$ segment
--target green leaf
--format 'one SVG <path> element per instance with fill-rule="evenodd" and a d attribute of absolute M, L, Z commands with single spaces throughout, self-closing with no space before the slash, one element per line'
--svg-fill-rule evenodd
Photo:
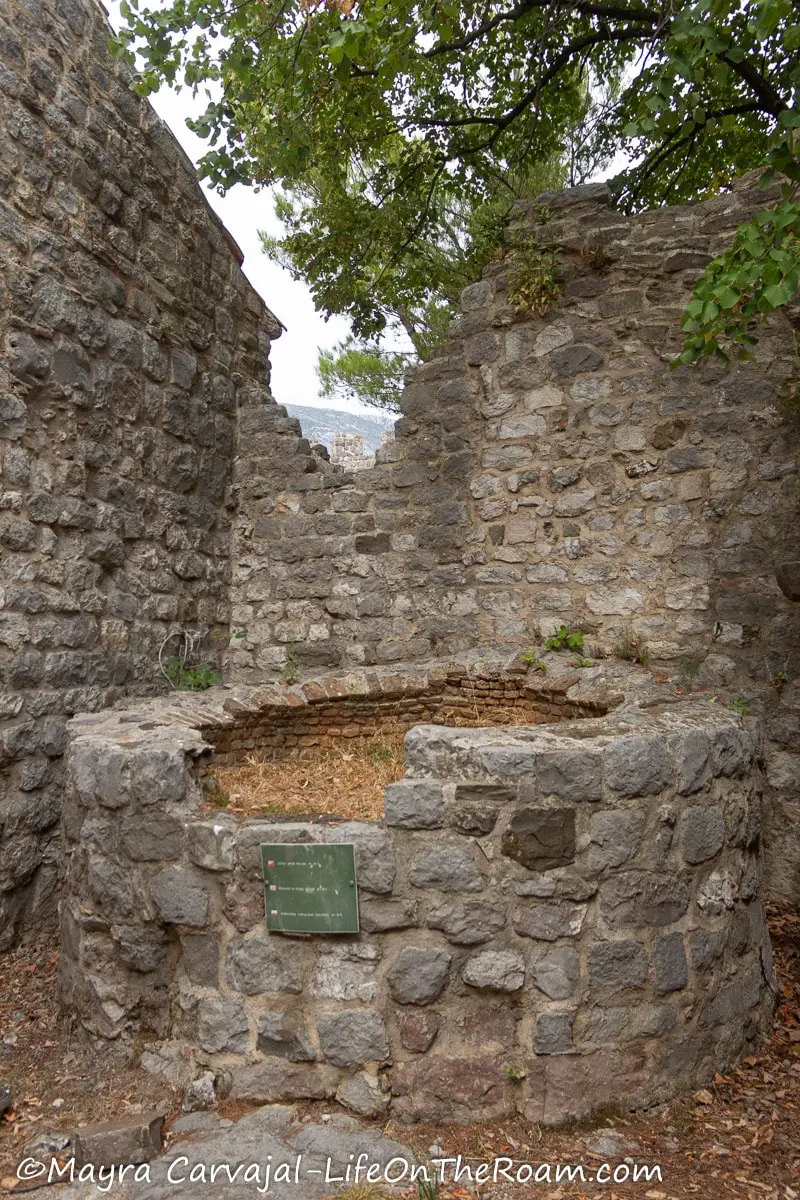
<path fill-rule="evenodd" d="M 777 284 L 765 288 L 763 292 L 764 297 L 773 308 L 777 308 L 783 306 L 790 298 L 793 292 L 784 284 Z"/>
<path fill-rule="evenodd" d="M 724 284 L 715 288 L 713 294 L 719 302 L 722 309 L 729 309 L 739 302 L 740 298 L 740 293 L 735 290 L 728 284 Z"/>

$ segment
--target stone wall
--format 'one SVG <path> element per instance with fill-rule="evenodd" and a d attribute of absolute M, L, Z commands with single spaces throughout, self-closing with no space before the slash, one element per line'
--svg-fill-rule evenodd
<path fill-rule="evenodd" d="M 241 688 L 174 701 L 158 700 L 73 721 L 64 824 L 67 866 L 62 914 L 62 988 L 66 1003 L 92 1035 L 148 1043 L 142 1064 L 186 1080 L 211 1070 L 237 1100 L 332 1099 L 368 1116 L 389 1112 L 400 1121 L 475 1121 L 521 1111 L 532 1122 L 555 1123 L 612 1106 L 641 1107 L 696 1086 L 739 1057 L 769 1022 L 775 986 L 760 890 L 760 732 L 757 725 L 705 700 L 666 698 L 642 671 L 629 668 L 575 683 L 563 676 L 565 705 L 628 696 L 609 716 L 538 727 L 468 730 L 419 725 L 406 736 L 407 777 L 385 789 L 386 822 L 325 824 L 242 821 L 204 806 L 200 778 L 214 736 L 235 733 L 244 715 L 268 708 L 270 697 Z M 355 844 L 362 933 L 331 937 L 266 934 L 260 845 L 278 842 L 351 842 Z M 368 699 L 357 680 L 340 675 L 292 692 L 286 707 L 311 708 L 350 693 Z M 401 676 L 376 674 L 369 695 L 397 695 Z M 533 699 L 545 685 L 536 671 L 524 684 Z"/>
<path fill-rule="evenodd" d="M 268 383 L 267 351 L 280 327 L 238 269 L 242 255 L 208 207 L 187 159 L 151 108 L 130 91 L 130 74 L 106 53 L 110 29 L 96 0 L 3 0 L 0 4 L 0 413 L 0 577 L 0 950 L 26 926 L 38 931 L 54 916 L 65 716 L 103 707 L 128 692 L 159 691 L 158 648 L 172 630 L 228 629 L 230 490 L 236 427 L 237 387 L 257 386 L 263 401 Z"/>
<path fill-rule="evenodd" d="M 159 688 L 158 647 L 169 632 L 235 627 L 227 678 L 251 685 L 270 680 L 294 662 L 301 672 L 427 661 L 481 647 L 534 648 L 562 621 L 585 632 L 589 657 L 646 651 L 677 689 L 724 688 L 765 710 L 767 741 L 767 880 L 771 894 L 796 899 L 800 874 L 797 785 L 800 720 L 798 617 L 773 578 L 776 559 L 797 556 L 797 419 L 780 406 L 797 361 L 785 320 L 767 329 L 754 363 L 725 374 L 714 366 L 670 372 L 682 307 L 699 270 L 756 207 L 772 199 L 752 183 L 703 204 L 624 217 L 610 209 L 602 184 L 551 196 L 518 211 L 506 257 L 463 293 L 464 314 L 438 357 L 416 371 L 405 392 L 395 440 L 379 449 L 375 468 L 350 475 L 321 458 L 268 393 L 267 344 L 281 329 L 239 270 L 239 251 L 208 208 L 189 163 L 150 107 L 131 92 L 128 71 L 106 53 L 108 27 L 96 0 L 0 0 L 0 123 L 5 137 L 0 173 L 0 466 L 2 470 L 0 638 L 0 948 L 54 914 L 64 717 Z M 516 311 L 507 291 L 531 235 L 559 247 L 562 297 L 545 317 Z"/>
<path fill-rule="evenodd" d="M 551 195 L 518 210 L 506 257 L 463 293 L 464 314 L 438 357 L 416 370 L 405 392 L 394 442 L 378 451 L 376 469 L 353 476 L 316 471 L 305 458 L 302 473 L 281 470 L 293 445 L 292 422 L 256 412 L 270 446 L 279 420 L 281 447 L 242 455 L 240 502 L 232 590 L 234 619 L 249 635 L 231 661 L 231 678 L 248 682 L 276 672 L 291 649 L 305 669 L 414 661 L 480 646 L 536 647 L 563 622 L 585 633 L 588 656 L 647 655 L 680 690 L 725 689 L 766 712 L 769 751 L 768 878 L 772 894 L 796 899 L 800 885 L 800 841 L 783 835 L 800 824 L 797 784 L 800 743 L 800 619 L 774 579 L 778 561 L 798 556 L 798 452 L 800 420 L 785 400 L 797 375 L 791 328 L 784 317 L 764 329 L 754 362 L 725 371 L 718 362 L 672 371 L 669 364 L 681 346 L 680 317 L 698 272 L 757 208 L 776 199 L 750 178 L 737 190 L 700 204 L 626 217 L 611 209 L 604 184 Z M 507 294 L 530 238 L 559 247 L 561 299 L 544 317 L 516 311 Z"/>

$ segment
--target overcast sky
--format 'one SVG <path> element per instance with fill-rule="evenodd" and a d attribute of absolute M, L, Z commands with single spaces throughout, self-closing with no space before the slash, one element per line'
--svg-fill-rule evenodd
<path fill-rule="evenodd" d="M 267 190 L 255 195 L 252 189 L 237 185 L 223 197 L 205 188 L 209 200 L 245 254 L 243 269 L 255 288 L 286 327 L 286 332 L 271 346 L 272 392 L 279 403 L 341 408 L 347 411 L 374 414 L 374 410 L 343 400 L 332 403 L 319 397 L 319 382 L 316 374 L 317 348 L 330 348 L 350 331 L 345 319 L 333 318 L 327 322 L 315 310 L 309 291 L 304 284 L 294 281 L 285 270 L 270 262 L 261 250 L 258 234 L 259 228 L 278 234 L 281 228 L 273 213 L 273 202 Z M 191 93 L 185 90 L 178 94 L 165 87 L 149 101 L 171 129 L 193 162 L 197 162 L 207 145 L 186 127 L 185 119 L 203 109 L 200 101 L 193 107 Z M 119 0 L 103 0 L 113 26 L 120 28 Z"/>

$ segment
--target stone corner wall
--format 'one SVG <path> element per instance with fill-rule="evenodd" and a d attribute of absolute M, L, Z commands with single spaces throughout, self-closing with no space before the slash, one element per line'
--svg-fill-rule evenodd
<path fill-rule="evenodd" d="M 60 855 L 58 833 L 66 718 L 75 711 L 100 709 L 127 693 L 158 689 L 158 646 L 173 629 L 228 630 L 229 620 L 231 494 L 239 392 L 269 406 L 267 354 L 281 327 L 241 274 L 241 254 L 209 207 L 186 156 L 148 104 L 131 92 L 128 70 L 106 53 L 110 30 L 97 0 L 6 0 L 0 25 L 0 372 L 0 580 L 0 950 L 28 929 L 39 932 L 54 920 Z"/>
<path fill-rule="evenodd" d="M 698 204 L 625 216 L 610 207 L 606 185 L 589 185 L 518 206 L 505 257 L 462 293 L 463 314 L 439 354 L 412 373 L 392 443 L 378 451 L 375 469 L 351 475 L 318 472 L 280 445 L 267 461 L 275 487 L 265 486 L 265 471 L 243 456 L 242 473 L 262 476 L 239 507 L 232 592 L 235 618 L 249 633 L 231 659 L 231 678 L 247 683 L 275 676 L 289 659 L 308 671 L 415 662 L 489 645 L 535 653 L 561 623 L 583 632 L 589 658 L 644 657 L 683 691 L 727 689 L 764 717 L 768 746 L 767 885 L 772 895 L 795 900 L 800 888 L 800 842 L 788 833 L 800 825 L 796 783 L 800 748 L 800 618 L 776 579 L 781 563 L 799 556 L 796 485 L 800 461 L 800 422 L 783 401 L 797 380 L 791 324 L 781 315 L 762 328 L 754 364 L 669 369 L 681 345 L 680 318 L 699 272 L 729 242 L 737 225 L 777 197 L 748 176 L 733 191 Z M 558 247 L 562 296 L 545 316 L 517 310 L 508 298 L 509 270 L 516 270 L 530 238 Z"/>
<path fill-rule="evenodd" d="M 704 1081 L 741 1055 L 769 1024 L 775 986 L 760 888 L 761 736 L 757 724 L 704 701 L 666 697 L 635 668 L 610 680 L 628 700 L 606 717 L 521 728 L 461 729 L 419 725 L 406 736 L 407 777 L 385 789 L 385 821 L 333 823 L 242 821 L 204 808 L 199 779 L 215 727 L 231 730 L 265 698 L 242 690 L 170 702 L 156 701 L 72 721 L 64 828 L 67 868 L 62 909 L 62 994 L 86 1031 L 101 1038 L 154 1036 L 142 1063 L 173 1078 L 211 1070 L 229 1078 L 233 1098 L 263 1102 L 332 1098 L 366 1116 L 390 1113 L 399 1121 L 475 1121 L 521 1112 L 531 1121 L 553 1124 L 609 1107 L 644 1107 Z M 259 847 L 266 841 L 355 844 L 362 933 L 333 937 L 267 934 Z M 345 697 L 353 684 L 331 676 L 317 692 Z M 585 702 L 587 685 L 577 682 L 564 693 Z"/>

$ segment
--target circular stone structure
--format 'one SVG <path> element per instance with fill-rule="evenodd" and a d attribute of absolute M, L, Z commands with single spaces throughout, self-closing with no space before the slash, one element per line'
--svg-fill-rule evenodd
<path fill-rule="evenodd" d="M 760 887 L 760 737 L 758 725 L 705 698 L 666 696 L 645 671 L 628 665 L 582 671 L 512 673 L 482 662 L 324 678 L 291 688 L 219 688 L 201 695 L 171 696 L 72 720 L 64 826 L 67 861 L 62 906 L 62 996 L 91 1036 L 148 1042 L 141 1065 L 186 1081 L 211 1070 L 239 1100 L 334 1099 L 364 1116 L 391 1113 L 398 1121 L 477 1121 L 519 1111 L 532 1121 L 554 1124 L 613 1106 L 644 1107 L 696 1086 L 741 1056 L 769 1022 L 775 987 Z M 379 822 L 243 821 L 209 808 L 204 783 L 216 744 L 227 757 L 253 750 L 311 752 L 313 742 L 370 721 L 370 706 L 391 708 L 412 726 L 405 738 L 406 775 L 385 791 L 385 820 Z M 354 843 L 362 928 L 358 935 L 290 935 L 267 933 L 260 853 L 262 843 Z M 418 723 L 464 678 L 476 693 L 515 697 L 548 724 L 477 729 Z"/>

